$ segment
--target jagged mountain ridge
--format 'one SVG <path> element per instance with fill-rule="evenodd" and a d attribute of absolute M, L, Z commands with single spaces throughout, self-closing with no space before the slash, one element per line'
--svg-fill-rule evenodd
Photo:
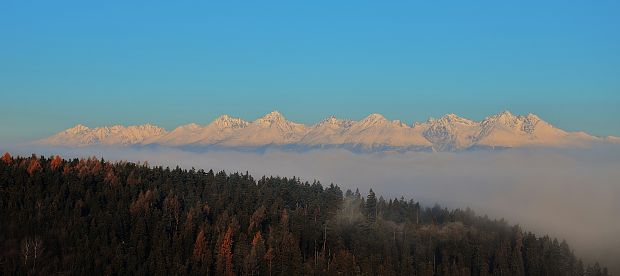
<path fill-rule="evenodd" d="M 126 126 L 118 125 L 92 128 L 79 124 L 74 127 L 39 141 L 42 144 L 56 145 L 75 146 L 95 145 L 99 144 L 104 145 L 131 145 L 141 143 L 153 137 L 158 137 L 165 134 L 166 130 L 160 127 L 149 124 L 134 126 Z"/>
<path fill-rule="evenodd" d="M 306 125 L 289 121 L 280 112 L 274 111 L 251 122 L 225 115 L 220 116 L 208 125 L 189 124 L 180 126 L 170 131 L 150 124 L 138 126 L 119 126 L 91 128 L 81 125 L 77 126 L 36 142 L 46 145 L 78 147 L 93 145 L 146 145 L 239 148 L 280 147 L 301 149 L 322 148 L 345 148 L 363 151 L 409 150 L 456 151 L 474 148 L 506 148 L 530 146 L 583 146 L 590 142 L 610 142 L 617 143 L 618 137 L 599 138 L 582 132 L 568 132 L 555 127 L 533 114 L 518 116 L 506 111 L 490 116 L 479 122 L 463 118 L 453 114 L 448 114 L 438 119 L 430 119 L 425 122 L 408 125 L 398 120 L 389 120 L 380 114 L 371 114 L 360 121 L 344 120 L 331 116 L 313 125 Z"/>

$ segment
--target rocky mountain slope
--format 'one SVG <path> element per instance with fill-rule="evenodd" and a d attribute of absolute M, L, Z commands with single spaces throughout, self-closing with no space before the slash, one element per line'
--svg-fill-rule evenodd
<path fill-rule="evenodd" d="M 479 122 L 463 118 L 451 113 L 438 119 L 430 119 L 425 122 L 408 125 L 398 120 L 389 120 L 379 114 L 372 114 L 359 121 L 337 119 L 331 116 L 314 125 L 306 125 L 289 121 L 280 112 L 274 111 L 251 122 L 225 115 L 219 117 L 208 125 L 189 124 L 180 126 L 170 131 L 153 125 L 100 127 L 94 128 L 79 125 L 36 142 L 45 145 L 79 147 L 94 145 L 113 145 L 136 146 L 155 145 L 177 147 L 187 146 L 196 147 L 245 148 L 279 147 L 293 149 L 334 148 L 345 148 L 360 151 L 404 151 L 408 150 L 453 151 L 482 148 L 543 147 L 581 147 L 593 142 L 619 143 L 618 137 L 611 136 L 604 138 L 593 136 L 583 132 L 568 132 L 553 126 L 532 113 L 522 116 L 514 115 L 507 111 L 490 116 Z"/>

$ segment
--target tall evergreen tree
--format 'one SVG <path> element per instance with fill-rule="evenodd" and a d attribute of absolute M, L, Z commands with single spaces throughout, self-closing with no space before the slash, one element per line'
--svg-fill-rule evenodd
<path fill-rule="evenodd" d="M 368 218 L 371 222 L 375 222 L 377 215 L 378 210 L 377 209 L 377 199 L 375 194 L 373 190 L 371 189 L 370 188 L 366 201 L 366 213 Z"/>
<path fill-rule="evenodd" d="M 438 205 L 431 208 L 425 207 L 412 200 L 398 199 L 388 200 L 379 199 L 371 189 L 365 200 L 357 191 L 344 193 L 335 185 L 323 186 L 319 183 L 302 182 L 297 178 L 264 177 L 256 181 L 248 174 L 164 168 L 126 162 L 112 163 L 92 158 L 86 159 L 63 160 L 58 157 L 15 157 L 5 153 L 0 160 L 0 275 L 107 274 L 158 275 L 180 274 L 257 275 L 343 274 L 348 275 L 440 275 L 608 275 L 607 270 L 599 264 L 585 265 L 575 257 L 566 242 L 560 242 L 547 236 L 540 237 L 510 226 L 503 220 L 493 220 L 475 215 L 471 210 L 449 210 Z"/>

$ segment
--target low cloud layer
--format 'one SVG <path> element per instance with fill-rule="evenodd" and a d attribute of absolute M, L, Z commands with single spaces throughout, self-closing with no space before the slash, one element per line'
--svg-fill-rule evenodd
<path fill-rule="evenodd" d="M 479 214 L 487 214 L 491 217 L 508 219 L 510 223 L 519 224 L 526 230 L 567 239 L 578 255 L 589 261 L 596 259 L 609 267 L 614 274 L 620 274 L 620 266 L 614 262 L 620 255 L 620 174 L 620 145 L 597 147 L 585 150 L 568 150 L 534 149 L 448 153 L 435 153 L 415 152 L 403 154 L 357 154 L 340 150 L 300 152 L 270 151 L 263 153 L 216 151 L 198 153 L 169 149 L 84 148 L 80 149 L 28 148 L 11 149 L 13 153 L 27 155 L 33 152 L 47 155 L 58 154 L 64 157 L 82 157 L 95 155 L 110 160 L 147 161 L 153 165 L 190 167 L 219 170 L 249 172 L 257 177 L 264 175 L 297 176 L 309 181 L 318 180 L 325 184 L 336 183 L 345 190 L 359 188 L 364 195 L 370 187 L 385 198 L 401 197 L 412 198 L 428 205 L 438 203 L 453 208 L 471 207 Z"/>

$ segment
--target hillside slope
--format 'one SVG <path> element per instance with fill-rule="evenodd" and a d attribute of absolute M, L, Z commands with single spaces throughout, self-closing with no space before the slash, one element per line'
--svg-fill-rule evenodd
<path fill-rule="evenodd" d="M 429 208 L 411 200 L 378 198 L 371 190 L 366 198 L 358 192 L 342 191 L 338 186 L 304 182 L 296 178 L 263 177 L 257 180 L 247 174 L 162 168 L 124 162 L 112 163 L 94 159 L 68 160 L 41 157 L 15 158 L 6 153 L 0 160 L 0 263 L 1 275 L 25 274 L 48 275 L 52 274 L 221 275 L 496 275 L 607 275 L 606 270 L 598 265 L 585 265 L 575 257 L 566 243 L 546 236 L 539 237 L 504 222 L 477 216 L 470 210 L 450 210 L 436 206 Z"/>

